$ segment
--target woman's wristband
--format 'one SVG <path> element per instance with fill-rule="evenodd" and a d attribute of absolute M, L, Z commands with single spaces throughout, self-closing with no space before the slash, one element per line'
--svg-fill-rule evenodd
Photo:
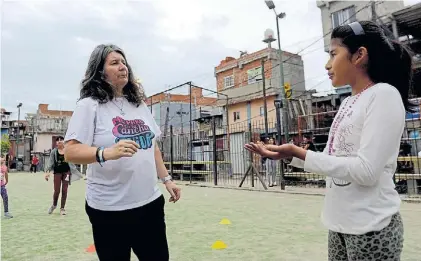
<path fill-rule="evenodd" d="M 104 151 L 104 147 L 98 147 L 96 151 L 96 161 L 102 166 L 101 162 L 102 163 L 105 162 L 103 155 Z"/>

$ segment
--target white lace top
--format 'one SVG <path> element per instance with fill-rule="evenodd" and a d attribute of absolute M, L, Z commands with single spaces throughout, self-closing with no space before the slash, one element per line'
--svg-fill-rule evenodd
<path fill-rule="evenodd" d="M 326 175 L 326 184 L 327 188 L 322 216 L 322 220 L 325 226 L 332 231 L 350 234 L 361 234 L 382 229 L 388 225 L 393 214 L 399 212 L 400 198 L 394 187 L 393 176 L 397 166 L 397 159 L 402 135 L 405 123 L 405 111 L 400 94 L 394 87 L 388 84 L 379 83 L 364 91 L 352 106 L 339 125 L 334 138 L 333 144 L 334 152 L 329 156 L 327 145 L 323 153 L 308 151 L 305 162 L 295 158 L 290 164 L 297 167 L 303 167 L 304 171 Z M 352 103 L 356 96 L 351 96 L 347 106 Z M 340 111 L 344 109 L 345 100 L 341 105 Z M 332 129 L 328 139 L 329 143 L 332 133 Z"/>

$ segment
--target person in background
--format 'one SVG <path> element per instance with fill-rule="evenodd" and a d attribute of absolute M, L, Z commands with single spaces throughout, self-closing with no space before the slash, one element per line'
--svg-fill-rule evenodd
<path fill-rule="evenodd" d="M 30 169 L 31 174 L 32 172 L 35 173 L 37 172 L 37 166 L 38 168 L 39 161 L 38 157 L 34 154 L 32 157 Z"/>
<path fill-rule="evenodd" d="M 304 149 L 307 150 L 316 151 L 315 145 L 314 144 L 310 136 L 308 135 L 304 135 L 304 140 L 303 138 L 304 145 Z"/>
<path fill-rule="evenodd" d="M 4 213 L 4 217 L 7 218 L 13 218 L 9 211 L 8 200 L 8 195 L 7 191 L 6 186 L 8 183 L 8 168 L 6 165 L 5 159 L 3 156 L 0 158 L 1 164 L 0 176 L 1 180 L 1 196 L 3 200 Z"/>
<path fill-rule="evenodd" d="M 276 174 L 277 164 L 276 160 L 271 159 L 266 157 L 265 160 L 265 166 L 266 174 L 268 182 L 268 186 L 270 187 L 277 186 L 276 179 Z M 265 144 L 268 145 L 274 145 L 275 143 L 273 138 L 266 138 L 265 140 Z"/>
<path fill-rule="evenodd" d="M 57 206 L 61 189 L 61 196 L 60 215 L 66 215 L 65 205 L 66 203 L 68 192 L 68 187 L 71 181 L 76 181 L 83 177 L 81 173 L 76 169 L 75 165 L 71 163 L 66 161 L 64 155 L 64 137 L 60 136 L 56 138 L 56 147 L 51 151 L 48 165 L 46 169 L 45 179 L 48 181 L 50 176 L 50 172 L 53 171 L 53 175 L 54 177 L 53 181 L 54 187 L 53 199 L 53 203 L 48 210 L 48 214 L 52 214 Z"/>
<path fill-rule="evenodd" d="M 135 81 L 135 77 L 122 49 L 114 45 L 101 44 L 96 47 L 91 54 L 82 84 L 79 99 L 69 124 L 65 138 L 65 155 L 66 159 L 77 164 L 88 164 L 85 209 L 91 223 L 96 252 L 100 261 L 130 261 L 132 249 L 138 260 L 169 261 L 169 252 L 166 233 L 165 212 L 165 199 L 157 183 L 159 178 L 170 195 L 169 202 L 176 202 L 180 199 L 181 191 L 169 175 L 157 142 L 161 132 L 145 102 L 146 98 L 143 88 Z"/>

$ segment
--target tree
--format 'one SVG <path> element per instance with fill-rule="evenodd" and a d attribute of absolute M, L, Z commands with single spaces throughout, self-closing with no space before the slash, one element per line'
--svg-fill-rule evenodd
<path fill-rule="evenodd" d="M 3 134 L 1 140 L 1 154 L 4 155 L 8 153 L 11 146 L 11 144 L 9 140 L 9 136 L 7 134 Z"/>

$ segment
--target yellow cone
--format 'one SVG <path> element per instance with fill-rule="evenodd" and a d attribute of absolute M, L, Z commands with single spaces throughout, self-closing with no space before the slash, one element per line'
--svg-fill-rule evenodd
<path fill-rule="evenodd" d="M 227 246 L 223 241 L 219 241 L 219 239 L 217 242 L 216 240 L 212 246 L 212 249 L 217 250 L 223 249 L 227 248 Z"/>
<path fill-rule="evenodd" d="M 219 224 L 223 225 L 227 225 L 231 224 L 231 221 L 229 219 L 225 218 L 223 218 L 220 222 Z"/>

